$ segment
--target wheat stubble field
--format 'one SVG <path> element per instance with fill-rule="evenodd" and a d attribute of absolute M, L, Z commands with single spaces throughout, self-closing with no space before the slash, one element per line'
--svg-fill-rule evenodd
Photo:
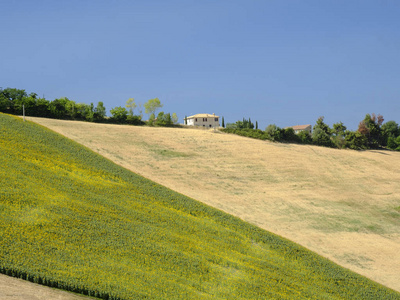
<path fill-rule="evenodd" d="M 99 124 L 38 118 L 26 118 L 45 126 L 78 142 L 132 171 L 179 192 L 241 218 L 262 228 L 278 234 L 296 242 L 341 265 L 400 292 L 400 153 L 388 151 L 364 151 L 340 150 L 311 146 L 273 143 L 226 134 L 211 130 L 141 127 Z"/>

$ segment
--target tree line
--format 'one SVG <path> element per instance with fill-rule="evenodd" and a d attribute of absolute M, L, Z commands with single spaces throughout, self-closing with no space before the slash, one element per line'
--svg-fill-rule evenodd
<path fill-rule="evenodd" d="M 129 98 L 126 102 L 126 106 L 119 106 L 115 107 L 110 110 L 111 116 L 107 118 L 106 110 L 104 103 L 100 101 L 96 105 L 92 104 L 78 103 L 65 97 L 55 99 L 51 101 L 39 96 L 35 93 L 28 94 L 25 90 L 13 88 L 0 88 L 0 112 L 11 114 L 20 115 L 24 113 L 28 116 L 72 120 L 76 120 L 94 122 L 102 122 L 122 124 L 166 126 L 172 126 L 178 123 L 178 118 L 175 112 L 171 115 L 170 113 L 159 112 L 156 118 L 156 111 L 163 106 L 158 98 L 150 99 L 143 105 L 145 113 L 149 115 L 149 119 L 145 122 L 143 119 L 142 105 L 135 102 L 134 98 Z M 135 109 L 139 110 L 135 115 Z"/>
<path fill-rule="evenodd" d="M 93 122 L 102 122 L 122 124 L 161 126 L 173 126 L 179 121 L 176 113 L 171 114 L 161 111 L 156 115 L 157 110 L 164 107 L 158 98 L 148 100 L 144 105 L 136 103 L 135 98 L 129 98 L 124 106 L 117 106 L 110 110 L 111 116 L 107 117 L 104 103 L 99 101 L 96 105 L 92 104 L 78 103 L 65 97 L 60 98 L 50 101 L 33 93 L 28 94 L 25 90 L 13 88 L 0 88 L 0 112 L 22 115 L 24 111 L 27 116 L 41 117 L 72 120 L 79 120 Z M 228 123 L 223 131 L 260 139 L 281 142 L 291 142 L 303 144 L 310 144 L 335 148 L 366 149 L 372 149 L 385 148 L 400 151 L 400 126 L 394 121 L 384 122 L 383 116 L 374 114 L 367 114 L 360 123 L 356 131 L 347 130 L 346 126 L 341 122 L 333 124 L 332 129 L 324 121 L 324 117 L 318 118 L 311 134 L 305 131 L 296 134 L 292 128 L 281 128 L 272 123 L 263 130 L 258 129 L 258 122 L 254 123 L 249 119 L 240 120 L 235 123 Z M 143 108 L 149 116 L 148 120 L 143 121 Z M 222 128 L 226 126 L 225 122 L 222 116 Z"/>
<path fill-rule="evenodd" d="M 248 120 L 244 119 L 235 123 L 227 123 L 226 128 L 221 129 L 225 132 L 265 140 L 269 140 L 277 142 L 284 142 L 316 145 L 341 149 L 346 148 L 358 150 L 385 148 L 400 151 L 400 126 L 394 121 L 389 121 L 385 123 L 382 115 L 378 115 L 374 114 L 366 114 L 365 118 L 361 120 L 356 131 L 351 131 L 341 122 L 333 124 L 332 128 L 324 122 L 324 117 L 319 117 L 314 126 L 311 134 L 306 131 L 300 131 L 297 135 L 292 127 L 281 128 L 274 124 L 268 125 L 264 131 L 259 129 L 254 129 L 254 125 L 249 118 Z"/>

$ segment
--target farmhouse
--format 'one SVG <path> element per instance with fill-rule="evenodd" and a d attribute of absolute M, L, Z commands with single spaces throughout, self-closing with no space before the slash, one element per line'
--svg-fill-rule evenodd
<path fill-rule="evenodd" d="M 197 115 L 190 116 L 186 118 L 185 119 L 185 125 L 192 126 L 200 126 L 209 128 L 214 127 L 219 127 L 219 117 L 214 114 L 195 114 Z"/>
<path fill-rule="evenodd" d="M 303 131 L 305 131 L 309 133 L 310 135 L 312 131 L 312 126 L 308 124 L 309 125 L 299 125 L 287 127 L 288 128 L 293 128 L 294 132 L 297 134 Z"/>

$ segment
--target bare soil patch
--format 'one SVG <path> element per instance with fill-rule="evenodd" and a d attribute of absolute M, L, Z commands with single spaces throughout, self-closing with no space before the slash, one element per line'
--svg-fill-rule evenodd
<path fill-rule="evenodd" d="M 130 170 L 181 193 L 189 196 L 298 243 L 343 266 L 400 292 L 400 153 L 389 151 L 365 151 L 339 150 L 313 146 L 273 143 L 226 134 L 211 130 L 141 127 L 99 124 L 36 118 L 27 118 L 64 135 L 84 145 Z"/>
<path fill-rule="evenodd" d="M 83 296 L 59 290 L 44 286 L 39 285 L 31 282 L 20 279 L 14 278 L 0 274 L 0 300 L 86 300 L 95 299 L 95 298 Z"/>

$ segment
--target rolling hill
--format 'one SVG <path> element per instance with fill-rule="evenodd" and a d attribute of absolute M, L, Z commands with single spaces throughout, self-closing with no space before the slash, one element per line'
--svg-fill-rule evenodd
<path fill-rule="evenodd" d="M 398 293 L 339 266 L 294 243 L 160 185 L 119 166 L 78 144 L 35 124 L 10 116 L 0 114 L 0 179 L 0 217 L 0 271 L 5 274 L 52 286 L 107 299 L 136 299 L 140 298 L 175 299 L 257 299 L 261 298 L 326 299 L 399 299 Z M 161 159 L 189 158 L 197 154 L 173 149 L 152 148 L 152 153 Z"/>
<path fill-rule="evenodd" d="M 130 170 L 174 190 L 241 218 L 264 229 L 271 231 L 296 242 L 343 266 L 392 288 L 400 292 L 400 184 L 400 153 L 391 151 L 363 151 L 341 150 L 312 146 L 266 142 L 207 130 L 159 128 L 110 125 L 32 118 L 36 122 L 40 123 L 86 146 Z"/>

